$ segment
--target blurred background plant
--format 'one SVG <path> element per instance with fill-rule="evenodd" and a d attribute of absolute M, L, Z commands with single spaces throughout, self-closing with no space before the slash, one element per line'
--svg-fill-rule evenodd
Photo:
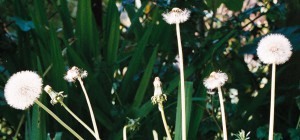
<path fill-rule="evenodd" d="M 271 32 L 284 34 L 291 42 L 293 47 L 293 54 L 290 61 L 285 64 L 278 66 L 277 77 L 275 124 L 275 139 L 287 139 L 298 140 L 300 135 L 299 125 L 300 89 L 300 67 L 299 63 L 300 33 L 300 23 L 298 19 L 300 4 L 300 0 L 209 0 L 201 1 L 195 0 L 183 1 L 159 0 L 153 1 L 125 0 L 121 1 L 113 0 L 49 0 L 45 1 L 37 0 L 0 0 L 0 95 L 1 139 L 10 139 L 14 136 L 20 122 L 20 130 L 17 139 L 73 139 L 72 135 L 39 108 L 35 106 L 25 111 L 14 110 L 7 105 L 3 96 L 3 88 L 8 78 L 15 72 L 28 69 L 36 71 L 43 77 L 44 83 L 68 95 L 64 102 L 90 126 L 92 126 L 83 94 L 78 83 L 69 84 L 62 78 L 67 69 L 75 65 L 88 71 L 89 75 L 84 81 L 94 110 L 101 138 L 116 140 L 122 139 L 122 129 L 127 123 L 127 118 L 139 118 L 139 128 L 127 133 L 128 139 L 153 139 L 152 130 L 156 131 L 161 139 L 165 134 L 159 111 L 151 103 L 151 97 L 154 89 L 151 81 L 158 75 L 164 84 L 163 88 L 168 97 L 165 107 L 166 118 L 175 140 L 180 139 L 180 111 L 180 96 L 178 96 L 179 72 L 178 67 L 175 29 L 163 21 L 161 14 L 175 7 L 191 9 L 191 18 L 181 26 L 181 32 L 183 47 L 186 83 L 187 123 L 188 140 L 199 139 L 220 139 L 221 131 L 221 121 L 218 98 L 207 93 L 202 82 L 213 70 L 221 70 L 229 75 L 228 83 L 224 85 L 228 133 L 238 134 L 239 130 L 251 131 L 249 138 L 254 139 L 266 139 L 268 134 L 270 83 L 270 67 L 259 62 L 256 53 L 257 44 L 261 37 Z M 92 139 L 91 135 L 60 107 L 50 105 L 50 99 L 45 92 L 39 100 L 47 105 L 85 138 Z M 12 133 L 4 132 L 4 128 Z M 24 122 L 21 117 L 25 116 Z M 6 124 L 3 128 L 2 122 Z M 230 139 L 236 138 L 232 135 Z"/>

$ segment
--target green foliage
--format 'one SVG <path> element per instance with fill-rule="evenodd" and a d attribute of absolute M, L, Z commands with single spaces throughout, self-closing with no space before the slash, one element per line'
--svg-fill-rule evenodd
<path fill-rule="evenodd" d="M 229 79 L 223 88 L 224 92 L 226 117 L 228 132 L 236 134 L 241 130 L 247 130 L 250 134 L 251 139 L 264 139 L 268 138 L 269 109 L 270 83 L 261 84 L 262 79 L 266 78 L 270 81 L 269 67 L 262 64 L 255 69 L 250 69 L 248 64 L 244 62 L 244 54 L 254 54 L 253 62 L 257 60 L 256 53 L 256 47 L 260 39 L 268 33 L 282 33 L 291 41 L 293 48 L 293 54 L 290 60 L 285 64 L 278 66 L 276 92 L 275 131 L 275 139 L 299 140 L 299 128 L 296 128 L 298 122 L 300 101 L 299 91 L 300 25 L 286 26 L 289 21 L 286 17 L 288 5 L 283 3 L 263 2 L 243 10 L 243 0 L 170 1 L 171 3 L 162 0 L 154 1 L 142 1 L 141 9 L 136 8 L 133 1 L 125 0 L 121 1 L 111 0 L 106 1 L 88 0 L 52 0 L 48 1 L 34 0 L 13 1 L 5 0 L 0 2 L 0 73 L 0 117 L 6 118 L 9 125 L 16 129 L 23 115 L 26 114 L 26 118 L 20 129 L 21 139 L 73 139 L 73 136 L 50 117 L 45 112 L 35 105 L 26 111 L 15 110 L 7 105 L 4 98 L 4 86 L 8 79 L 13 73 L 23 70 L 30 70 L 37 71 L 43 79 L 44 85 L 51 85 L 55 91 L 64 91 L 68 96 L 64 101 L 83 121 L 92 126 L 84 96 L 78 83 L 67 83 L 63 78 L 67 69 L 73 66 L 77 66 L 88 71 L 88 77 L 84 80 L 95 114 L 100 133 L 101 139 L 118 140 L 122 139 L 122 130 L 127 121 L 127 117 L 133 119 L 139 118 L 139 129 L 127 133 L 129 139 L 153 139 L 152 130 L 157 130 L 160 139 L 166 135 L 157 106 L 153 106 L 150 100 L 153 93 L 153 81 L 155 77 L 159 76 L 163 84 L 164 93 L 168 95 L 168 100 L 164 103 L 167 120 L 173 138 L 180 139 L 181 135 L 181 120 L 179 86 L 179 75 L 176 57 L 177 53 L 177 43 L 174 25 L 168 25 L 162 18 L 161 14 L 179 5 L 192 11 L 191 17 L 187 22 L 180 24 L 183 48 L 185 69 L 187 114 L 187 127 L 189 140 L 199 139 L 212 140 L 220 138 L 221 130 L 221 119 L 218 114 L 219 103 L 217 95 L 208 95 L 202 80 L 213 71 L 221 70 L 229 75 Z M 94 139 L 87 131 L 59 106 L 51 106 L 49 97 L 44 93 L 39 100 L 44 103 L 76 131 L 86 139 Z M 237 88 L 239 103 L 233 104 L 229 95 L 229 88 Z M 216 12 L 220 5 L 225 6 L 235 14 L 228 15 Z M 125 25 L 122 17 L 126 10 L 131 26 Z M 264 18 L 267 23 L 259 23 L 253 19 L 253 15 L 262 22 Z"/>

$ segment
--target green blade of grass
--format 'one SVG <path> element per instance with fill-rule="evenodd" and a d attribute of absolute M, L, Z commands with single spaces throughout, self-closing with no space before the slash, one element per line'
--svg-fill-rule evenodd
<path fill-rule="evenodd" d="M 144 34 L 142 38 L 139 42 L 135 52 L 134 53 L 128 67 L 128 69 L 122 82 L 122 85 L 120 94 L 121 100 L 127 101 L 127 95 L 128 97 L 129 92 L 131 92 L 132 83 L 132 79 L 134 75 L 138 70 L 140 67 L 141 58 L 143 57 L 145 48 L 146 48 L 149 38 L 152 32 L 153 26 L 154 25 L 149 25 L 151 26 L 147 28 L 147 30 Z"/>
<path fill-rule="evenodd" d="M 100 51 L 99 42 L 99 36 L 96 25 L 94 17 L 92 12 L 91 1 L 92 0 L 81 0 L 79 1 L 78 2 L 78 8 L 76 20 L 76 47 L 77 52 L 81 53 L 83 57 L 84 56 L 88 58 L 92 58 L 96 59 L 98 56 Z M 90 61 L 93 59 L 89 59 Z"/>
<path fill-rule="evenodd" d="M 192 99 L 192 95 L 194 91 L 193 90 L 193 82 L 185 82 L 186 93 L 185 98 L 186 96 L 186 126 L 187 130 L 186 132 L 188 137 L 189 128 L 189 124 L 191 116 L 191 111 Z M 182 127 L 181 124 L 181 103 L 180 88 L 178 90 L 177 108 L 176 116 L 175 133 L 175 140 L 181 140 L 182 135 L 181 132 Z M 179 87 L 181 86 L 177 86 Z"/>
<path fill-rule="evenodd" d="M 139 86 L 136 93 L 134 100 L 134 102 L 132 106 L 135 107 L 139 107 L 141 104 L 143 100 L 143 99 L 151 78 L 153 67 L 156 61 L 156 57 L 158 48 L 156 47 L 153 52 L 151 56 L 148 64 L 146 68 L 143 76 Z"/>

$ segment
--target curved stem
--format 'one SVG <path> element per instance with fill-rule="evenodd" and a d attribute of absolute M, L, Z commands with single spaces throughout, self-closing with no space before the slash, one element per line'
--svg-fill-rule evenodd
<path fill-rule="evenodd" d="M 91 128 L 86 124 L 73 112 L 61 101 L 60 102 L 60 103 L 66 110 L 67 111 L 81 124 L 96 138 L 95 134 Z"/>
<path fill-rule="evenodd" d="M 90 114 L 94 130 L 95 135 L 97 140 L 100 140 L 100 138 L 96 122 L 93 110 L 92 109 L 92 108 L 87 92 L 83 83 L 82 79 L 79 77 L 78 80 L 84 93 L 86 99 Z"/>
<path fill-rule="evenodd" d="M 17 129 L 13 138 L 13 140 L 17 138 L 18 134 L 23 123 L 25 118 L 25 114 L 23 114 L 19 123 Z"/>
<path fill-rule="evenodd" d="M 180 29 L 179 23 L 176 23 L 176 30 L 178 45 L 179 62 L 180 75 L 181 97 L 181 107 L 182 113 L 181 111 L 182 123 L 182 140 L 186 140 L 186 118 L 185 97 L 185 93 L 184 74 L 183 55 L 181 42 Z"/>
<path fill-rule="evenodd" d="M 274 123 L 274 119 L 275 103 L 275 80 L 276 68 L 276 64 L 273 63 L 272 66 L 272 72 L 271 87 L 271 98 L 270 113 L 269 131 L 269 140 L 273 140 L 273 135 Z"/>
<path fill-rule="evenodd" d="M 127 131 L 127 126 L 126 124 L 123 128 L 123 140 L 127 140 L 127 134 L 126 129 Z"/>
<path fill-rule="evenodd" d="M 81 140 L 83 140 L 83 138 L 71 128 L 66 124 L 56 115 L 50 110 L 40 102 L 37 100 L 35 100 L 35 103 L 41 107 L 43 109 L 50 115 L 58 122 L 64 127 L 78 139 Z"/>
<path fill-rule="evenodd" d="M 159 111 L 160 109 L 162 119 L 164 126 L 167 136 L 168 140 L 172 140 L 168 126 L 166 120 L 164 112 L 163 104 L 161 103 L 159 103 Z"/>
<path fill-rule="evenodd" d="M 225 113 L 224 104 L 222 92 L 220 85 L 218 88 L 219 99 L 221 111 L 222 119 L 223 136 L 223 140 L 227 140 L 227 133 L 226 122 Z"/>

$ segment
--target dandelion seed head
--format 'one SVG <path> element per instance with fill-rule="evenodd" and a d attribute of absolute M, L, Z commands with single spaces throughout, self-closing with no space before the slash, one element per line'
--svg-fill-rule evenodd
<path fill-rule="evenodd" d="M 65 80 L 69 82 L 74 82 L 79 78 L 85 78 L 89 75 L 88 74 L 86 70 L 82 70 L 75 66 L 72 67 L 72 68 L 68 70 L 66 75 L 64 77 Z"/>
<path fill-rule="evenodd" d="M 212 72 L 209 77 L 204 79 L 203 83 L 206 88 L 209 89 L 214 89 L 225 84 L 225 83 L 228 79 L 228 78 L 227 74 L 220 71 L 216 72 Z"/>
<path fill-rule="evenodd" d="M 7 102 L 10 106 L 16 109 L 24 110 L 28 108 L 33 105 L 35 100 L 37 100 L 42 92 L 42 80 L 38 74 L 32 71 L 21 71 L 12 75 L 7 82 L 4 89 L 4 95 Z"/>
<path fill-rule="evenodd" d="M 184 22 L 188 20 L 190 16 L 191 11 L 186 9 L 182 10 L 179 8 L 173 8 L 170 12 L 164 13 L 162 15 L 164 20 L 169 24 L 183 23 Z"/>
<path fill-rule="evenodd" d="M 259 58 L 263 63 L 268 64 L 272 64 L 274 63 L 278 65 L 278 64 L 282 64 L 289 60 L 292 54 L 292 49 L 290 41 L 283 35 L 279 34 L 270 34 L 270 35 L 263 37 L 260 41 L 258 45 L 257 52 L 257 54 Z"/>

